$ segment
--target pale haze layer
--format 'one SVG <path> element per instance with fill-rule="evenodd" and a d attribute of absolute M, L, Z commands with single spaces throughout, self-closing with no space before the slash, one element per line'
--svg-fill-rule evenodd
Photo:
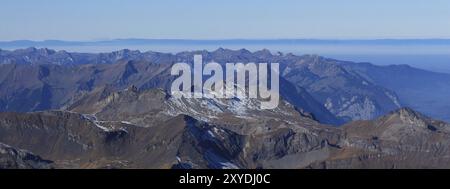
<path fill-rule="evenodd" d="M 56 39 L 63 40 L 93 40 L 123 38 L 156 38 L 185 39 L 228 39 L 295 38 L 356 39 L 391 38 L 450 38 L 450 25 L 447 21 L 450 17 L 450 1 L 444 0 L 425 1 L 419 0 L 387 0 L 369 1 L 355 0 L 333 1 L 318 0 L 312 1 L 286 0 L 282 1 L 270 0 L 266 1 L 246 0 L 209 1 L 205 0 L 189 1 L 175 0 L 155 1 L 133 0 L 124 1 L 118 0 L 84 0 L 70 1 L 44 0 L 2 0 L 0 4 L 0 41 L 25 39 L 34 40 Z"/>

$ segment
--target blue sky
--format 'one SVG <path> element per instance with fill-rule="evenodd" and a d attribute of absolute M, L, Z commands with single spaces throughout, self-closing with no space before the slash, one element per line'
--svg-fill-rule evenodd
<path fill-rule="evenodd" d="M 0 5 L 0 41 L 21 39 L 40 40 L 50 39 L 71 40 L 93 40 L 123 38 L 229 39 L 244 38 L 248 39 L 277 38 L 369 39 L 378 38 L 450 38 L 450 0 L 434 0 L 430 1 L 420 0 L 316 0 L 226 0 L 221 1 L 203 0 L 190 1 L 186 0 L 163 0 L 159 1 L 139 0 L 38 0 L 1 0 Z"/>

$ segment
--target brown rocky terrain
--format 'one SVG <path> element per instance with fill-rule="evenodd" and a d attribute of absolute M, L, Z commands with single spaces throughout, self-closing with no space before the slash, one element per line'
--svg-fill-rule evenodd
<path fill-rule="evenodd" d="M 51 166 L 57 168 L 442 168 L 449 165 L 449 124 L 428 118 L 408 108 L 403 108 L 371 121 L 355 121 L 338 128 L 321 124 L 306 114 L 299 112 L 291 105 L 284 101 L 277 111 L 252 109 L 247 103 L 241 110 L 228 109 L 232 103 L 237 108 L 237 102 L 225 101 L 213 103 L 207 99 L 173 99 L 161 89 L 139 91 L 135 87 L 113 92 L 104 87 L 82 97 L 66 110 L 25 113 L 0 113 L 0 141 L 16 148 L 25 149 L 45 159 L 52 161 Z M 187 106 L 192 108 L 182 109 Z"/>

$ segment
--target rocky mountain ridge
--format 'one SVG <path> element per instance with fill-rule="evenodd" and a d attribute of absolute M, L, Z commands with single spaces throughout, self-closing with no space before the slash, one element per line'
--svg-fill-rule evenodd
<path fill-rule="evenodd" d="M 400 107 L 402 102 L 393 91 L 386 89 L 361 76 L 356 71 L 350 71 L 341 66 L 340 62 L 316 56 L 298 56 L 291 54 L 273 54 L 267 50 L 252 52 L 244 49 L 238 50 L 220 49 L 211 52 L 201 51 L 181 52 L 177 54 L 123 50 L 109 53 L 71 53 L 46 49 L 30 48 L 12 51 L 0 51 L 0 110 L 22 112 L 58 109 L 74 102 L 76 97 L 105 85 L 110 85 L 117 89 L 124 89 L 131 85 L 135 85 L 138 89 L 161 88 L 168 90 L 174 77 L 170 75 L 170 68 L 173 63 L 180 62 L 186 62 L 192 64 L 194 54 L 202 54 L 204 62 L 214 61 L 223 64 L 229 62 L 257 62 L 275 62 L 280 63 L 281 75 L 280 93 L 285 99 L 298 108 L 313 113 L 316 118 L 323 123 L 337 125 L 353 120 L 368 120 Z M 74 62 L 65 62 L 71 58 Z"/>
<path fill-rule="evenodd" d="M 449 124 L 429 118 L 408 108 L 403 108 L 371 121 L 355 121 L 338 128 L 320 124 L 311 117 L 298 111 L 285 101 L 278 111 L 273 112 L 269 110 L 255 110 L 248 106 L 235 113 L 231 108 L 238 106 L 232 101 L 215 106 L 208 104 L 210 99 L 180 100 L 175 101 L 161 89 L 154 89 L 139 91 L 133 86 L 125 90 L 110 92 L 105 87 L 85 96 L 64 111 L 50 111 L 26 113 L 0 113 L 0 141 L 16 148 L 27 149 L 43 158 L 51 160 L 50 166 L 57 168 L 405 168 L 419 166 L 426 168 L 441 167 L 448 165 Z M 221 108 L 227 112 L 210 117 L 211 110 Z M 246 111 L 253 111 L 248 116 L 242 117 Z M 432 156 L 433 161 L 428 161 L 427 156 Z M 187 105 L 193 108 L 184 109 Z"/>

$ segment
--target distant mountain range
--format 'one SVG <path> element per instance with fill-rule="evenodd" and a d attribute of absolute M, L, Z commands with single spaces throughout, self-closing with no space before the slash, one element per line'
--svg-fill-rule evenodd
<path fill-rule="evenodd" d="M 123 89 L 135 84 L 139 89 L 145 89 L 159 87 L 167 89 L 173 78 L 170 75 L 170 66 L 174 63 L 183 61 L 192 63 L 194 54 L 202 54 L 205 60 L 223 63 L 230 61 L 235 62 L 277 62 L 281 63 L 282 77 L 281 82 L 286 83 L 281 89 L 282 96 L 291 103 L 306 111 L 314 114 L 317 118 L 325 123 L 338 124 L 351 120 L 362 119 L 372 119 L 404 105 L 412 107 L 439 119 L 450 120 L 449 113 L 444 110 L 450 105 L 447 96 L 449 90 L 450 75 L 426 71 L 406 66 L 377 66 L 370 64 L 355 63 L 308 55 L 300 56 L 289 54 L 273 54 L 267 50 L 258 51 L 253 53 L 244 49 L 234 51 L 221 48 L 213 52 L 203 51 L 182 52 L 178 54 L 124 50 L 108 53 L 73 53 L 48 49 L 27 48 L 12 51 L 0 50 L 0 59 L 1 74 L 0 95 L 0 111 L 32 111 L 59 108 L 70 103 L 77 94 L 91 91 L 95 88 L 106 85 L 112 85 L 119 89 Z M 25 72 L 27 77 L 17 77 Z M 342 121 L 337 121 L 332 115 Z"/>
<path fill-rule="evenodd" d="M 140 167 L 163 168 L 371 168 L 448 167 L 449 125 L 436 119 L 450 120 L 450 102 L 447 98 L 450 93 L 450 75 L 426 71 L 403 65 L 381 66 L 336 60 L 314 55 L 274 54 L 267 50 L 252 52 L 245 49 L 233 50 L 220 48 L 214 51 L 190 51 L 175 53 L 143 52 L 126 49 L 109 53 L 76 53 L 46 49 L 27 48 L 10 51 L 0 49 L 0 112 L 0 142 L 7 151 L 31 151 L 14 156 L 0 156 L 0 166 L 4 157 L 10 167 L 61 168 L 119 168 Z M 213 61 L 223 64 L 229 62 L 279 62 L 281 71 L 280 86 L 281 104 L 275 110 L 263 110 L 256 108 L 259 100 L 213 99 L 179 99 L 171 97 L 169 87 L 174 78 L 170 73 L 171 65 L 178 62 L 193 63 L 193 54 L 201 54 L 206 62 Z M 33 157 L 31 162 L 22 156 Z M 412 109 L 420 110 L 424 115 Z"/>
<path fill-rule="evenodd" d="M 343 40 L 335 39 L 212 39 L 208 40 L 188 39 L 114 39 L 112 40 L 80 41 L 49 40 L 38 41 L 26 40 L 0 41 L 0 48 L 21 48 L 33 46 L 41 47 L 72 46 L 101 46 L 103 45 L 108 46 L 131 45 L 148 45 L 163 44 L 168 45 L 172 44 L 201 45 L 215 45 L 219 44 L 224 45 L 234 45 L 251 44 L 256 45 L 260 44 L 267 45 L 302 45 L 300 44 L 309 45 L 325 45 L 330 44 L 337 45 L 335 44 L 344 45 L 418 45 L 450 45 L 450 39 L 369 39 L 365 40 L 361 39 L 359 40 L 341 39 Z"/>

